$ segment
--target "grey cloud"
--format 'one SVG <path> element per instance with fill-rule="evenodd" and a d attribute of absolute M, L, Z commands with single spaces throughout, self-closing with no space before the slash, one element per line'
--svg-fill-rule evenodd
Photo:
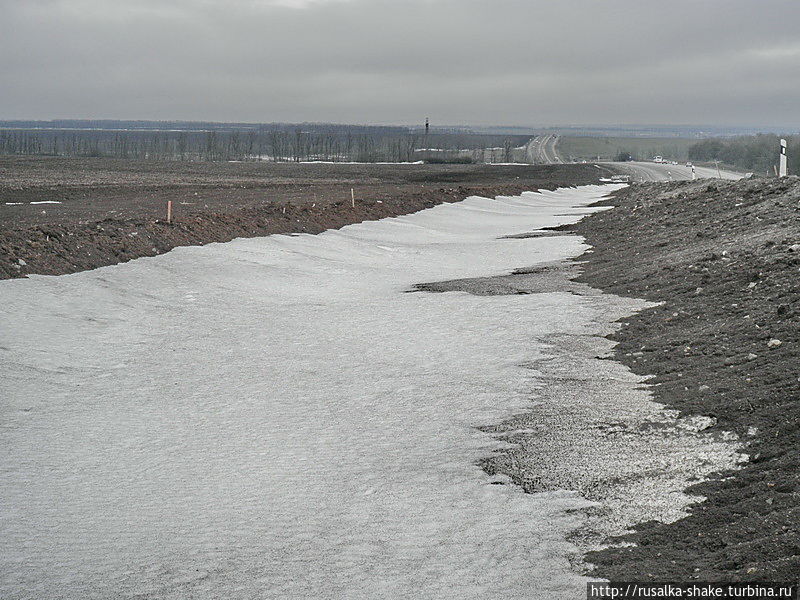
<path fill-rule="evenodd" d="M 800 64 L 795 27 L 800 20 L 800 5 L 793 0 L 676 0 L 669 2 L 634 0 L 491 0 L 243 0 L 235 3 L 210 0 L 119 0 L 35 0 L 24 2 L 0 2 L 0 80 L 5 90 L 0 98 L 0 118 L 100 117 L 269 121 L 316 121 L 412 123 L 429 114 L 436 122 L 492 124 L 660 122 L 797 125 L 796 107 L 800 98 Z"/>

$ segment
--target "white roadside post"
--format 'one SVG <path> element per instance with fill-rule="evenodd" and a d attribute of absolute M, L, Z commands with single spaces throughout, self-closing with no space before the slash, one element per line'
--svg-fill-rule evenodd
<path fill-rule="evenodd" d="M 355 189 L 351 188 L 351 207 L 354 208 L 355 208 L 355 203 L 354 190 Z"/>
<path fill-rule="evenodd" d="M 786 177 L 788 173 L 787 172 L 787 142 L 785 139 L 781 139 L 780 142 L 781 147 L 780 152 L 779 173 L 779 177 Z"/>

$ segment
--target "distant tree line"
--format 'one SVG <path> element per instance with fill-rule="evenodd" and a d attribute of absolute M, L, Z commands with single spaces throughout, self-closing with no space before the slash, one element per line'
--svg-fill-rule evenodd
<path fill-rule="evenodd" d="M 173 123 L 146 123 L 154 128 L 139 126 L 128 129 L 120 126 L 129 122 L 114 122 L 115 128 L 102 128 L 107 122 L 85 121 L 82 127 L 58 128 L 59 122 L 47 122 L 57 127 L 25 128 L 34 122 L 2 122 L 8 128 L 0 128 L 0 155 L 39 155 L 81 157 L 108 157 L 124 159 L 182 161 L 299 161 L 411 162 L 426 160 L 441 162 L 511 162 L 516 147 L 525 143 L 529 136 L 503 136 L 457 132 L 426 135 L 418 129 L 395 127 L 338 125 L 321 124 L 248 126 L 241 130 L 229 124 L 217 124 L 207 129 L 194 128 L 177 130 L 167 128 Z"/>
<path fill-rule="evenodd" d="M 420 137 L 415 133 L 387 134 L 312 132 L 299 130 L 274 129 L 263 131 L 122 131 L 86 130 L 0 130 L 0 154 L 107 157 L 126 159 L 188 161 L 268 160 L 275 161 L 302 161 L 315 160 L 332 161 L 351 160 L 368 162 L 382 160 L 402 162 L 413 160 Z"/>
<path fill-rule="evenodd" d="M 800 174 L 800 136 L 781 136 L 769 134 L 759 134 L 759 135 L 730 138 L 712 138 L 703 140 L 689 147 L 689 160 L 700 162 L 717 160 L 750 172 L 761 174 L 773 174 L 779 159 L 779 141 L 781 137 L 788 140 L 788 156 L 789 170 L 790 174 Z"/>

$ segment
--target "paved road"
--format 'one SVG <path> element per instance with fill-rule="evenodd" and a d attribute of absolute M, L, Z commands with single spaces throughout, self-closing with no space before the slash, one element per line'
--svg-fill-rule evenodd
<path fill-rule="evenodd" d="M 648 162 L 605 162 L 600 164 L 612 166 L 630 176 L 633 182 L 651 181 L 688 180 L 693 178 L 692 168 L 684 165 L 663 164 Z M 536 136 L 530 140 L 526 146 L 527 160 L 533 164 L 561 164 L 565 162 L 558 153 L 556 148 L 559 136 L 552 134 Z M 740 173 L 712 168 L 696 166 L 694 176 L 699 179 L 704 178 L 740 179 L 743 175 Z"/>
<path fill-rule="evenodd" d="M 553 134 L 536 136 L 527 143 L 526 149 L 528 160 L 533 164 L 559 164 L 564 162 L 558 154 L 556 150 L 556 145 L 558 141 L 558 136 Z"/>
<path fill-rule="evenodd" d="M 662 164 L 646 162 L 610 162 L 601 164 L 612 166 L 631 176 L 631 180 L 635 182 L 647 181 L 692 180 L 692 169 L 683 165 Z M 722 179 L 739 179 L 744 176 L 740 173 L 723 170 L 718 171 L 714 168 L 695 166 L 695 178 L 717 178 L 721 175 Z"/>

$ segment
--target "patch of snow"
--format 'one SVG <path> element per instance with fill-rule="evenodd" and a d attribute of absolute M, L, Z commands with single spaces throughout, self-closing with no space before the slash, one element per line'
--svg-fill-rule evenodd
<path fill-rule="evenodd" d="M 474 197 L 404 216 L 353 225 L 316 235 L 280 235 L 176 249 L 165 254 L 74 275 L 0 282 L 0 327 L 8 351 L 0 366 L 2 520 L 0 524 L 0 596 L 99 598 L 111 595 L 168 598 L 578 598 L 589 580 L 571 570 L 569 534 L 584 523 L 589 502 L 570 490 L 528 494 L 485 474 L 475 463 L 504 444 L 474 428 L 517 414 L 531 405 L 531 371 L 522 366 L 547 353 L 543 341 L 554 335 L 580 334 L 597 313 L 587 299 L 566 292 L 486 297 L 459 293 L 405 293 L 414 283 L 503 274 L 519 267 L 580 255 L 587 246 L 576 236 L 498 239 L 505 235 L 578 221 L 590 205 L 620 186 L 590 186 L 492 199 Z"/>
<path fill-rule="evenodd" d="M 339 165 L 343 164 L 360 165 L 368 165 L 372 164 L 377 165 L 417 165 L 424 164 L 424 161 L 402 162 L 369 162 L 347 161 L 335 161 L 313 160 L 311 161 L 298 161 L 298 164 L 335 164 Z"/>

